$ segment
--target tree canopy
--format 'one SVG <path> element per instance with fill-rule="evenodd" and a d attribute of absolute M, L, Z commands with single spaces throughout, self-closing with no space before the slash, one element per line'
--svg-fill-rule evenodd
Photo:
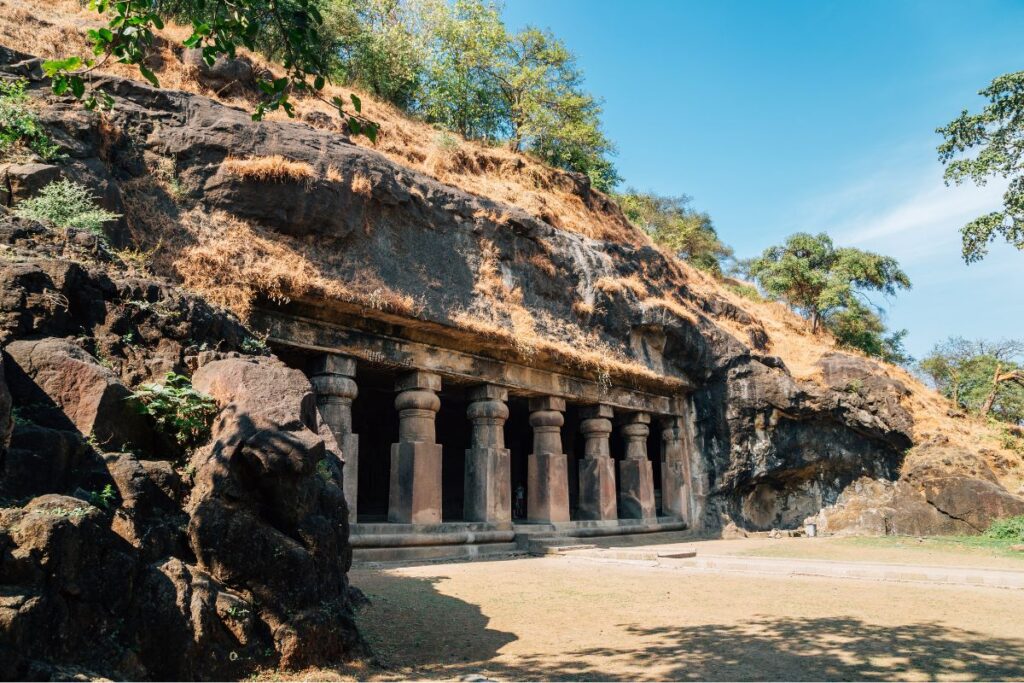
<path fill-rule="evenodd" d="M 918 365 L 919 370 L 931 380 L 939 391 L 961 408 L 985 416 L 989 416 L 1013 424 L 1024 424 L 1024 340 L 1006 340 L 994 342 L 953 337 L 937 345 Z"/>
<path fill-rule="evenodd" d="M 981 187 L 993 176 L 1009 179 L 1009 185 L 1003 196 L 1003 208 L 976 218 L 962 228 L 962 254 L 966 263 L 979 261 L 987 255 L 990 243 L 1000 236 L 1017 249 L 1024 250 L 1024 71 L 1001 75 L 978 94 L 990 100 L 977 115 L 965 110 L 948 125 L 936 129 L 945 139 L 938 147 L 939 160 L 946 165 L 945 178 L 947 183 L 960 184 L 969 179 Z M 973 157 L 963 156 L 967 152 L 976 148 L 979 152 Z"/>
<path fill-rule="evenodd" d="M 673 197 L 641 192 L 632 189 L 615 196 L 625 215 L 633 224 L 647 232 L 655 242 L 666 247 L 695 266 L 716 275 L 721 275 L 722 260 L 732 257 L 733 251 L 719 239 L 711 218 L 707 213 L 694 210 L 690 205 L 691 198 L 683 195 Z"/>
<path fill-rule="evenodd" d="M 790 236 L 783 245 L 770 247 L 760 256 L 749 261 L 745 266 L 748 272 L 768 294 L 781 298 L 810 319 L 813 331 L 817 331 L 824 316 L 841 308 L 851 308 L 857 305 L 879 308 L 868 299 L 868 292 L 879 292 L 885 295 L 894 295 L 897 289 L 910 289 L 910 280 L 894 258 L 854 248 L 836 248 L 828 234 L 797 233 Z"/>
<path fill-rule="evenodd" d="M 508 143 L 514 150 L 531 152 L 551 165 L 586 174 L 597 188 L 610 191 L 620 180 L 610 159 L 616 149 L 601 129 L 601 103 L 584 89 L 584 78 L 570 49 L 549 31 L 529 26 L 516 33 L 509 31 L 501 17 L 500 4 L 481 0 L 325 0 L 329 26 L 336 26 L 340 74 L 413 113 L 468 138 Z"/>

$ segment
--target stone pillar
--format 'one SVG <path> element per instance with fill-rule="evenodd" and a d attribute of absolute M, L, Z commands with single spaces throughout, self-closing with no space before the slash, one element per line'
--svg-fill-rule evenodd
<path fill-rule="evenodd" d="M 661 448 L 662 505 L 666 514 L 677 517 L 691 525 L 689 464 L 685 454 L 683 418 L 675 416 L 662 417 Z"/>
<path fill-rule="evenodd" d="M 579 518 L 587 520 L 617 520 L 616 492 L 614 474 L 615 466 L 610 454 L 609 439 L 612 429 L 611 418 L 613 414 L 612 408 L 606 405 L 587 406 L 580 411 L 582 419 L 580 428 L 585 440 L 584 458 L 579 465 Z"/>
<path fill-rule="evenodd" d="M 436 393 L 441 387 L 441 377 L 430 372 L 414 371 L 400 377 L 396 383 L 397 396 L 394 404 L 399 413 L 399 442 L 392 445 L 391 454 L 389 503 L 388 521 L 397 523 L 436 524 L 441 522 L 442 468 L 442 446 L 436 443 L 435 419 L 441 403 Z"/>
<path fill-rule="evenodd" d="M 527 507 L 527 519 L 532 522 L 565 522 L 570 520 L 569 508 L 568 465 L 567 456 L 563 451 L 560 431 L 564 421 L 565 399 L 550 397 L 542 397 L 529 400 L 530 416 L 529 420 L 534 432 L 533 452 L 528 456 Z"/>
<path fill-rule="evenodd" d="M 629 519 L 655 519 L 656 513 L 653 480 L 653 470 L 651 461 L 647 458 L 647 439 L 649 432 L 650 415 L 638 412 L 631 414 L 621 428 L 625 441 L 626 450 L 624 459 L 619 462 L 620 492 L 619 510 L 621 517 Z"/>
<path fill-rule="evenodd" d="M 464 517 L 465 521 L 501 523 L 511 522 L 511 491 L 510 452 L 504 445 L 504 426 L 509 414 L 506 389 L 493 385 L 483 385 L 469 390 L 467 415 L 472 424 L 472 435 L 471 448 L 466 450 L 464 489 Z"/>
<path fill-rule="evenodd" d="M 352 416 L 352 403 L 358 392 L 357 385 L 354 380 L 356 367 L 354 358 L 336 354 L 324 354 L 313 361 L 311 381 L 315 389 L 320 416 L 332 432 L 341 450 L 344 462 L 343 475 L 343 485 L 350 523 L 355 523 L 357 518 L 359 443 L 358 435 L 353 433 Z"/>

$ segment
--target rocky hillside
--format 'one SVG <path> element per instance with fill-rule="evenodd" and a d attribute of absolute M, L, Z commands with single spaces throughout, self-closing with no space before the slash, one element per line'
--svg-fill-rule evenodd
<path fill-rule="evenodd" d="M 351 623 L 346 574 L 350 555 L 337 447 L 321 427 L 306 378 L 260 351 L 259 334 L 240 323 L 268 307 L 315 315 L 362 314 L 387 321 L 406 335 L 629 385 L 674 387 L 684 380 L 694 384 L 692 428 L 707 502 L 700 522 L 711 531 L 730 521 L 749 529 L 796 526 L 813 514 L 825 530 L 882 533 L 972 532 L 996 516 L 1024 513 L 1021 457 L 906 374 L 807 335 L 800 321 L 776 305 L 745 299 L 655 247 L 584 180 L 501 151 L 459 146 L 439 165 L 419 157 L 434 145 L 434 129 L 386 114 L 380 152 L 351 139 L 310 105 L 301 121 L 252 122 L 247 111 L 207 96 L 214 90 L 245 104 L 251 84 L 238 63 L 206 69 L 164 46 L 157 72 L 196 92 L 158 90 L 114 74 L 103 77 L 118 106 L 101 117 L 51 94 L 31 54 L 53 54 L 78 40 L 81 26 L 42 4 L 0 0 L 0 76 L 29 78 L 33 109 L 64 156 L 56 162 L 25 158 L 0 165 L 0 201 L 12 208 L 58 176 L 84 184 L 122 217 L 105 228 L 113 252 L 97 237 L 0 216 L 0 339 L 6 379 L 0 387 L 0 498 L 0 632 L 5 634 L 0 670 L 6 677 L 62 676 L 60 664 L 112 676 L 175 678 L 239 676 L 259 665 L 294 666 L 359 654 L 362 645 Z M 133 406 L 132 392 L 169 372 L 182 373 L 216 401 L 217 417 L 194 449 L 187 449 Z"/>

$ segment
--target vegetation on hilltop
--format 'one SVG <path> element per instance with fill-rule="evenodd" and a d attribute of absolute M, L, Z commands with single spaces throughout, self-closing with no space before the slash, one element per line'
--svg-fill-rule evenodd
<path fill-rule="evenodd" d="M 690 205 L 691 198 L 684 195 L 674 197 L 662 196 L 652 193 L 643 193 L 628 188 L 624 193 L 615 196 L 624 213 L 631 223 L 647 232 L 655 242 L 667 248 L 696 267 L 720 277 L 722 271 L 722 262 L 732 257 L 733 250 L 721 241 L 708 213 L 694 210 Z"/>

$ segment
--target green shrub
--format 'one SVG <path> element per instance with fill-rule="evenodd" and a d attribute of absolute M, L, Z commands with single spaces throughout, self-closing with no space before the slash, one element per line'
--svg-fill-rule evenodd
<path fill-rule="evenodd" d="M 155 419 L 159 428 L 172 437 L 181 445 L 188 448 L 201 444 L 209 437 L 211 424 L 217 413 L 217 403 L 209 396 L 194 389 L 188 377 L 171 372 L 166 375 L 163 384 L 144 384 L 131 396 L 141 404 L 142 411 Z"/>
<path fill-rule="evenodd" d="M 103 209 L 96 204 L 88 189 L 81 185 L 67 180 L 59 180 L 46 185 L 36 196 L 20 202 L 14 210 L 15 214 L 22 217 L 51 223 L 59 228 L 75 228 L 87 230 L 103 238 L 102 226 L 105 222 L 116 219 L 119 215 Z"/>
<path fill-rule="evenodd" d="M 1024 542 L 1024 515 L 1001 519 L 993 521 L 985 533 L 986 537 L 999 540 L 1004 540 L 1016 542 Z"/>
<path fill-rule="evenodd" d="M 0 158 L 16 158 L 19 151 L 26 148 L 46 161 L 54 160 L 60 156 L 59 148 L 42 129 L 35 114 L 28 106 L 29 97 L 25 92 L 26 81 L 23 79 L 11 82 L 0 81 Z"/>
<path fill-rule="evenodd" d="M 727 290 L 739 296 L 758 302 L 762 302 L 765 300 L 754 286 L 726 280 L 723 284 Z"/>
<path fill-rule="evenodd" d="M 111 509 L 112 504 L 116 501 L 117 495 L 112 485 L 108 484 L 99 492 L 93 491 L 88 494 L 89 502 L 96 507 L 106 510 Z"/>

